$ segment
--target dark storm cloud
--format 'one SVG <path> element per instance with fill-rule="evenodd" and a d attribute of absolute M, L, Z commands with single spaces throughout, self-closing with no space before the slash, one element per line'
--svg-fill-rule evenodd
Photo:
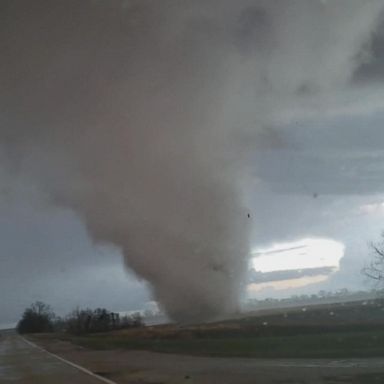
<path fill-rule="evenodd" d="M 249 6 L 242 11 L 239 16 L 237 27 L 235 30 L 235 43 L 242 53 L 247 54 L 256 54 L 261 51 L 261 52 L 271 50 L 274 48 L 271 37 L 272 37 L 274 32 L 273 19 L 269 14 L 267 9 L 261 6 Z"/>
<path fill-rule="evenodd" d="M 277 128 L 275 135 L 285 135 L 289 131 L 289 141 L 285 139 L 285 147 L 275 148 L 266 146 L 262 148 L 256 147 L 253 159 L 255 166 L 255 175 L 270 185 L 272 189 L 279 193 L 311 195 L 374 194 L 382 192 L 384 188 L 384 181 L 382 177 L 384 169 L 384 152 L 382 144 L 384 142 L 383 113 L 377 113 L 370 117 L 365 116 L 352 118 L 322 119 L 314 122 L 308 121 L 298 122 L 290 126 Z"/>
<path fill-rule="evenodd" d="M 384 16 L 383 19 L 376 29 L 371 43 L 368 48 L 368 53 L 366 48 L 363 49 L 362 56 L 365 52 L 365 59 L 358 68 L 357 67 L 353 76 L 353 81 L 359 84 L 369 83 L 372 84 L 384 81 Z"/>
<path fill-rule="evenodd" d="M 77 307 L 104 307 L 117 311 L 141 309 L 146 301 L 150 300 L 150 294 L 144 282 L 140 282 L 131 274 L 127 275 L 123 273 L 123 266 L 119 252 L 114 248 L 92 244 L 79 218 L 71 211 L 54 208 L 31 200 L 31 191 L 26 195 L 17 197 L 13 194 L 6 204 L 0 204 L 0 241 L 1 245 L 0 262 L 1 317 L 0 324 L 16 322 L 24 309 L 36 300 L 41 300 L 52 305 L 55 312 L 60 315 L 65 315 Z"/>
<path fill-rule="evenodd" d="M 312 115 L 318 108 L 327 115 L 343 106 L 341 95 L 347 94 L 351 76 L 362 61 L 358 54 L 369 42 L 383 5 L 381 1 L 341 1 L 337 2 L 307 1 L 196 1 L 192 2 L 144 1 L 121 2 L 117 1 L 6 1 L 2 3 L 0 41 L 3 59 L 0 63 L 0 136 L 5 169 L 17 178 L 33 181 L 49 202 L 74 210 L 95 242 L 114 244 L 122 253 L 127 266 L 150 283 L 154 295 L 174 318 L 188 321 L 215 317 L 235 311 L 244 285 L 251 226 L 262 226 L 257 212 L 248 217 L 246 207 L 252 199 L 249 186 L 255 177 L 274 190 L 295 191 L 294 185 L 299 179 L 311 192 L 316 185 L 321 193 L 339 188 L 338 171 L 327 179 L 323 169 L 336 164 L 315 153 L 310 155 L 300 152 L 301 143 L 290 133 L 292 116 Z M 311 165 L 320 178 L 312 177 L 306 164 Z M 285 132 L 277 131 L 282 120 Z"/>
<path fill-rule="evenodd" d="M 321 155 L 317 154 L 286 152 L 282 152 L 278 155 L 271 153 L 264 153 L 254 158 L 258 164 L 256 173 L 259 178 L 266 181 L 274 191 L 281 193 L 300 194 L 317 197 L 326 195 L 363 194 L 374 194 L 384 191 L 384 182 L 381 177 L 384 170 L 384 153 L 366 153 L 350 155 L 336 156 L 331 153 Z"/>

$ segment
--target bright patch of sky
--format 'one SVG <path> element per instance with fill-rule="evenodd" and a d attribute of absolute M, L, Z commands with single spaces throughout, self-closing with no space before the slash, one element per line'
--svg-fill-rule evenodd
<path fill-rule="evenodd" d="M 254 250 L 253 255 L 257 256 L 253 258 L 251 263 L 253 268 L 257 271 L 264 272 L 310 268 L 333 267 L 339 270 L 340 261 L 344 254 L 344 245 L 337 241 L 329 239 L 314 239 L 308 238 L 297 241 L 288 243 L 277 243 L 268 248 Z"/>
<path fill-rule="evenodd" d="M 314 284 L 325 282 L 330 276 L 324 275 L 318 275 L 316 276 L 305 276 L 300 278 L 270 282 L 261 283 L 257 284 L 249 284 L 247 287 L 247 298 L 258 298 L 260 293 L 264 291 L 272 290 L 277 291 L 284 291 L 296 288 L 299 288 Z M 289 292 L 288 296 L 291 294 Z"/>

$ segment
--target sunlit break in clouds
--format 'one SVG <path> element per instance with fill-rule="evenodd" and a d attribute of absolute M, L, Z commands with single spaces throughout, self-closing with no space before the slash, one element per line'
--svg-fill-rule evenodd
<path fill-rule="evenodd" d="M 326 281 L 330 275 L 339 270 L 340 261 L 344 254 L 344 244 L 335 240 L 307 238 L 301 240 L 289 243 L 277 243 L 268 248 L 255 250 L 250 264 L 251 274 L 251 283 L 248 287 L 248 294 L 256 293 L 261 291 L 266 288 L 271 288 L 275 290 L 282 290 L 301 287 Z"/>
<path fill-rule="evenodd" d="M 339 270 L 339 263 L 344 254 L 344 246 L 342 243 L 328 239 L 314 239 L 308 238 L 296 242 L 288 243 L 278 243 L 269 248 L 254 251 L 253 254 L 257 256 L 252 259 L 252 266 L 256 271 L 265 272 L 299 269 L 329 267 Z"/>

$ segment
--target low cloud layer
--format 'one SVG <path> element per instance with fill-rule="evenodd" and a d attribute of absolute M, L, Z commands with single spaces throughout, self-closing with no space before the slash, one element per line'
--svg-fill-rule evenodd
<path fill-rule="evenodd" d="M 246 281 L 247 260 L 253 233 L 261 223 L 253 202 L 266 186 L 274 191 L 296 191 L 291 179 L 307 181 L 308 160 L 321 181 L 321 170 L 328 167 L 327 159 L 307 154 L 301 149 L 312 140 L 299 141 L 306 133 L 295 126 L 295 122 L 315 121 L 320 115 L 335 116 L 357 104 L 348 100 L 349 91 L 359 92 L 352 78 L 367 60 L 372 36 L 378 27 L 382 1 L 243 1 L 198 1 L 181 3 L 174 1 L 81 1 L 4 1 L 1 5 L 2 28 L 0 34 L 4 57 L 0 65 L 0 141 L 5 175 L 4 182 L 11 184 L 20 179 L 27 185 L 35 185 L 42 202 L 72 209 L 85 224 L 89 234 L 95 242 L 112 244 L 122 252 L 126 265 L 150 284 L 154 296 L 175 320 L 189 321 L 213 318 L 235 311 Z M 310 193 L 334 193 L 308 181 Z M 336 171 L 331 181 L 335 186 L 341 175 Z"/>

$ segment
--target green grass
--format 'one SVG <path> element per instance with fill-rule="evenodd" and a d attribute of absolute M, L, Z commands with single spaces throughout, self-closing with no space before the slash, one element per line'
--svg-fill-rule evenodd
<path fill-rule="evenodd" d="M 188 339 L 138 339 L 126 337 L 122 335 L 91 335 L 79 337 L 70 337 L 71 341 L 82 346 L 93 349 L 125 349 L 148 350 L 158 352 L 213 356 L 244 357 L 261 357 L 269 358 L 273 357 L 300 358 L 324 358 L 363 357 L 384 356 L 384 330 L 369 332 L 346 332 L 319 334 L 312 334 L 288 336 L 250 337 L 235 337 Z"/>
<path fill-rule="evenodd" d="M 123 349 L 148 350 L 157 352 L 212 356 L 275 358 L 340 358 L 384 356 L 384 300 L 380 299 L 366 305 L 358 303 L 324 305 L 305 309 L 277 310 L 274 314 L 258 315 L 215 323 L 181 327 L 172 325 L 143 328 L 77 336 L 66 334 L 41 335 L 37 338 L 60 338 L 91 349 Z"/>

